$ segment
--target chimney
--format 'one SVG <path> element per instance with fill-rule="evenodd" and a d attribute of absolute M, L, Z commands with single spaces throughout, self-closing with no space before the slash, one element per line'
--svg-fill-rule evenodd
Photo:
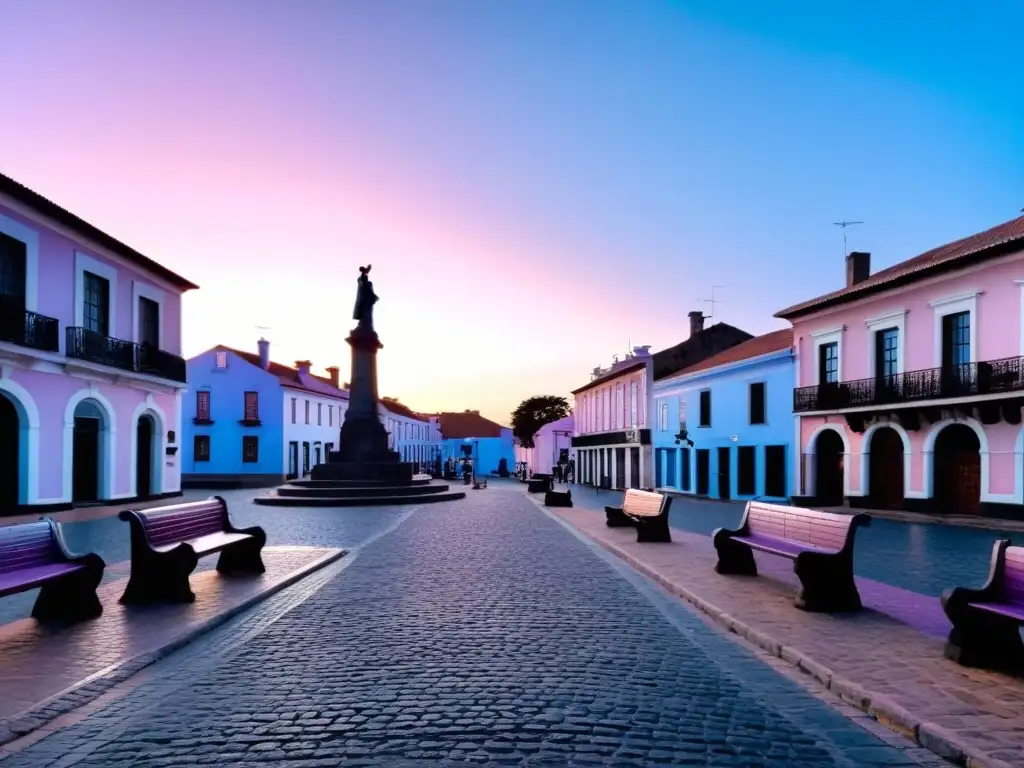
<path fill-rule="evenodd" d="M 262 337 L 258 342 L 258 347 L 260 362 L 260 366 L 265 370 L 269 370 L 270 360 L 270 352 L 269 354 L 270 342 Z"/>
<path fill-rule="evenodd" d="M 646 357 L 650 356 L 650 345 L 646 345 L 642 346 L 633 346 L 633 353 L 635 357 Z"/>
<path fill-rule="evenodd" d="M 307 376 L 310 374 L 310 369 L 312 364 L 311 361 L 305 360 L 297 361 L 296 360 L 295 365 L 300 375 Z"/>
<path fill-rule="evenodd" d="M 329 374 L 331 383 L 335 388 L 339 388 L 339 379 L 340 369 L 335 366 L 331 366 L 326 369 Z"/>
<path fill-rule="evenodd" d="M 690 311 L 688 315 L 690 322 L 690 336 L 692 337 L 697 335 L 703 330 L 705 317 L 701 311 Z"/>
<path fill-rule="evenodd" d="M 870 275 L 870 253 L 866 252 L 855 252 L 849 253 L 846 257 L 846 287 L 849 288 L 866 280 Z"/>

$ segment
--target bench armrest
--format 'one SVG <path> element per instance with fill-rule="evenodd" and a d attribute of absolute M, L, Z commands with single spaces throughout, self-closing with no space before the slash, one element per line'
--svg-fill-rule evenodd
<path fill-rule="evenodd" d="M 1002 583 L 1004 578 L 1005 560 L 1005 551 L 1011 545 L 1011 541 L 1007 539 L 994 541 L 990 564 L 989 573 L 985 584 L 980 588 L 957 587 L 944 590 L 941 597 L 941 602 L 948 615 L 950 610 L 956 611 L 973 602 L 989 602 L 998 601 L 1002 591 Z"/>
<path fill-rule="evenodd" d="M 105 562 L 99 555 L 94 553 L 78 554 L 71 551 L 66 542 L 61 524 L 49 517 L 44 517 L 41 519 L 48 523 L 51 530 L 51 534 L 61 554 L 69 563 L 90 565 L 99 567 L 101 571 L 105 568 Z"/>
<path fill-rule="evenodd" d="M 614 513 L 623 514 L 623 507 L 617 507 L 609 505 L 606 505 L 604 509 L 606 513 Z"/>

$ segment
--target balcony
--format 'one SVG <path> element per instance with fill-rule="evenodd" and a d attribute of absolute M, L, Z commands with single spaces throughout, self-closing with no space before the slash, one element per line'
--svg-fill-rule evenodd
<path fill-rule="evenodd" d="M 67 327 L 66 352 L 67 357 L 100 364 L 129 372 L 142 374 L 184 383 L 186 379 L 186 365 L 184 359 L 149 345 L 142 345 L 128 341 L 114 338 L 80 327 Z"/>
<path fill-rule="evenodd" d="M 938 399 L 959 398 L 1019 391 L 1024 393 L 1024 358 L 1014 357 L 1004 359 L 906 372 L 898 375 L 797 388 L 794 391 L 794 413 L 826 411 L 919 402 Z"/>
<path fill-rule="evenodd" d="M 59 320 L 26 310 L 20 303 L 10 303 L 0 300 L 0 342 L 5 342 L 28 348 L 55 353 L 59 351 Z"/>

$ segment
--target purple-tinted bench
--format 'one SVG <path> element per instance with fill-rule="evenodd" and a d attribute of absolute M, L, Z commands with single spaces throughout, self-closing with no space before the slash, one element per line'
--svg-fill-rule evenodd
<path fill-rule="evenodd" d="M 266 542 L 266 533 L 259 527 L 240 529 L 234 527 L 229 518 L 226 501 L 217 495 L 206 500 L 185 503 L 142 511 L 123 510 L 118 517 L 130 524 L 131 542 L 131 576 L 120 602 L 127 604 L 141 604 L 157 602 L 193 602 L 196 598 L 189 585 L 189 577 L 201 557 L 220 552 L 217 570 L 225 574 L 247 573 L 258 574 L 266 571 L 260 553 Z"/>
<path fill-rule="evenodd" d="M 68 551 L 58 523 L 48 519 L 37 522 L 0 527 L 0 597 L 40 588 L 32 613 L 33 617 L 41 621 L 76 621 L 98 617 L 103 611 L 96 592 L 106 565 L 98 554 L 74 555 Z"/>
<path fill-rule="evenodd" d="M 1024 625 L 1024 547 L 1012 546 L 1010 540 L 1000 540 L 994 543 L 987 583 L 980 590 L 958 587 L 946 590 L 941 597 L 943 609 L 953 625 L 945 649 L 945 656 L 966 666 L 983 667 L 1016 673 L 1024 673 L 1024 644 L 1021 639 L 1020 627 Z"/>
<path fill-rule="evenodd" d="M 668 515 L 672 499 L 668 495 L 637 489 L 626 489 L 621 507 L 605 506 L 607 527 L 635 527 L 637 531 L 637 542 L 645 542 L 671 543 L 671 539 Z"/>
<path fill-rule="evenodd" d="M 797 607 L 810 611 L 833 612 L 853 612 L 861 610 L 862 604 L 854 579 L 853 568 L 854 535 L 857 529 L 870 523 L 870 516 L 863 514 L 845 515 L 750 500 L 739 528 L 735 530 L 717 529 L 712 535 L 718 555 L 717 572 L 723 574 L 758 575 L 753 550 L 794 560 L 794 570 L 802 585 L 795 602 Z"/>

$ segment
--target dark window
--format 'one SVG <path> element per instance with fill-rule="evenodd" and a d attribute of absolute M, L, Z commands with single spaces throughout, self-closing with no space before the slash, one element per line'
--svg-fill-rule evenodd
<path fill-rule="evenodd" d="M 696 483 L 696 491 L 697 495 L 707 496 L 709 492 L 710 478 L 710 453 L 708 449 L 696 449 L 696 470 L 697 474 Z"/>
<path fill-rule="evenodd" d="M 970 344 L 970 312 L 961 312 L 943 316 L 942 357 L 942 365 L 946 368 L 969 364 L 971 355 Z"/>
<path fill-rule="evenodd" d="M 752 446 L 739 446 L 737 453 L 737 494 L 742 495 L 756 495 L 756 448 Z"/>
<path fill-rule="evenodd" d="M 699 427 L 707 427 L 711 426 L 711 390 L 702 390 L 699 394 Z"/>
<path fill-rule="evenodd" d="M 298 468 L 298 441 L 291 441 L 289 444 L 288 474 L 293 477 L 297 476 Z"/>
<path fill-rule="evenodd" d="M 246 391 L 244 394 L 244 420 L 254 422 L 259 420 L 258 392 L 252 391 Z"/>
<path fill-rule="evenodd" d="M 898 351 L 898 328 L 890 328 L 876 332 L 875 337 L 875 362 L 876 378 L 887 378 L 897 375 L 898 371 L 897 363 Z"/>
<path fill-rule="evenodd" d="M 202 421 L 210 421 L 210 399 L 211 395 L 210 391 L 204 390 L 196 391 L 196 419 Z"/>
<path fill-rule="evenodd" d="M 258 436 L 247 435 L 242 437 L 242 459 L 244 463 L 254 463 L 258 462 Z"/>
<path fill-rule="evenodd" d="M 683 448 L 681 451 L 681 474 L 680 489 L 683 491 L 690 491 L 691 485 L 691 465 L 690 467 L 691 452 L 689 448 Z"/>
<path fill-rule="evenodd" d="M 655 454 L 655 488 L 662 487 L 662 463 L 666 454 L 665 449 L 656 449 Z"/>
<path fill-rule="evenodd" d="M 302 460 L 303 466 L 303 475 L 308 474 L 310 469 L 310 444 L 307 442 L 302 442 L 302 452 L 303 456 Z"/>
<path fill-rule="evenodd" d="M 749 424 L 754 425 L 765 424 L 765 382 L 756 382 L 749 385 Z"/>
<path fill-rule="evenodd" d="M 106 279 L 89 272 L 84 272 L 84 288 L 83 325 L 86 329 L 105 336 L 109 334 L 109 283 Z"/>
<path fill-rule="evenodd" d="M 25 294 L 27 250 L 26 244 L 0 232 L 0 294 L 8 304 L 24 306 Z"/>
<path fill-rule="evenodd" d="M 839 363 L 838 342 L 831 342 L 833 343 L 823 344 L 819 347 L 819 383 L 824 384 L 837 383 L 839 379 Z"/>
<path fill-rule="evenodd" d="M 296 415 L 297 399 L 293 397 L 291 400 L 291 423 L 296 424 Z"/>
<path fill-rule="evenodd" d="M 322 403 L 317 403 L 317 422 L 318 426 L 322 424 Z"/>
<path fill-rule="evenodd" d="M 676 474 L 675 470 L 677 458 L 677 454 L 675 449 L 668 449 L 664 452 L 667 458 L 666 462 L 665 483 L 667 487 L 676 487 Z"/>
<path fill-rule="evenodd" d="M 333 405 L 328 404 L 328 420 L 329 426 L 333 426 Z"/>
<path fill-rule="evenodd" d="M 306 400 L 304 403 L 305 417 L 305 424 L 310 424 L 310 401 Z"/>
<path fill-rule="evenodd" d="M 158 303 L 145 297 L 139 297 L 139 343 L 159 348 L 159 317 L 160 307 Z"/>
<path fill-rule="evenodd" d="M 194 435 L 193 456 L 195 462 L 208 462 L 210 459 L 210 435 Z"/>
<path fill-rule="evenodd" d="M 785 446 L 765 446 L 765 496 L 780 498 L 787 498 L 786 457 L 787 450 Z"/>

